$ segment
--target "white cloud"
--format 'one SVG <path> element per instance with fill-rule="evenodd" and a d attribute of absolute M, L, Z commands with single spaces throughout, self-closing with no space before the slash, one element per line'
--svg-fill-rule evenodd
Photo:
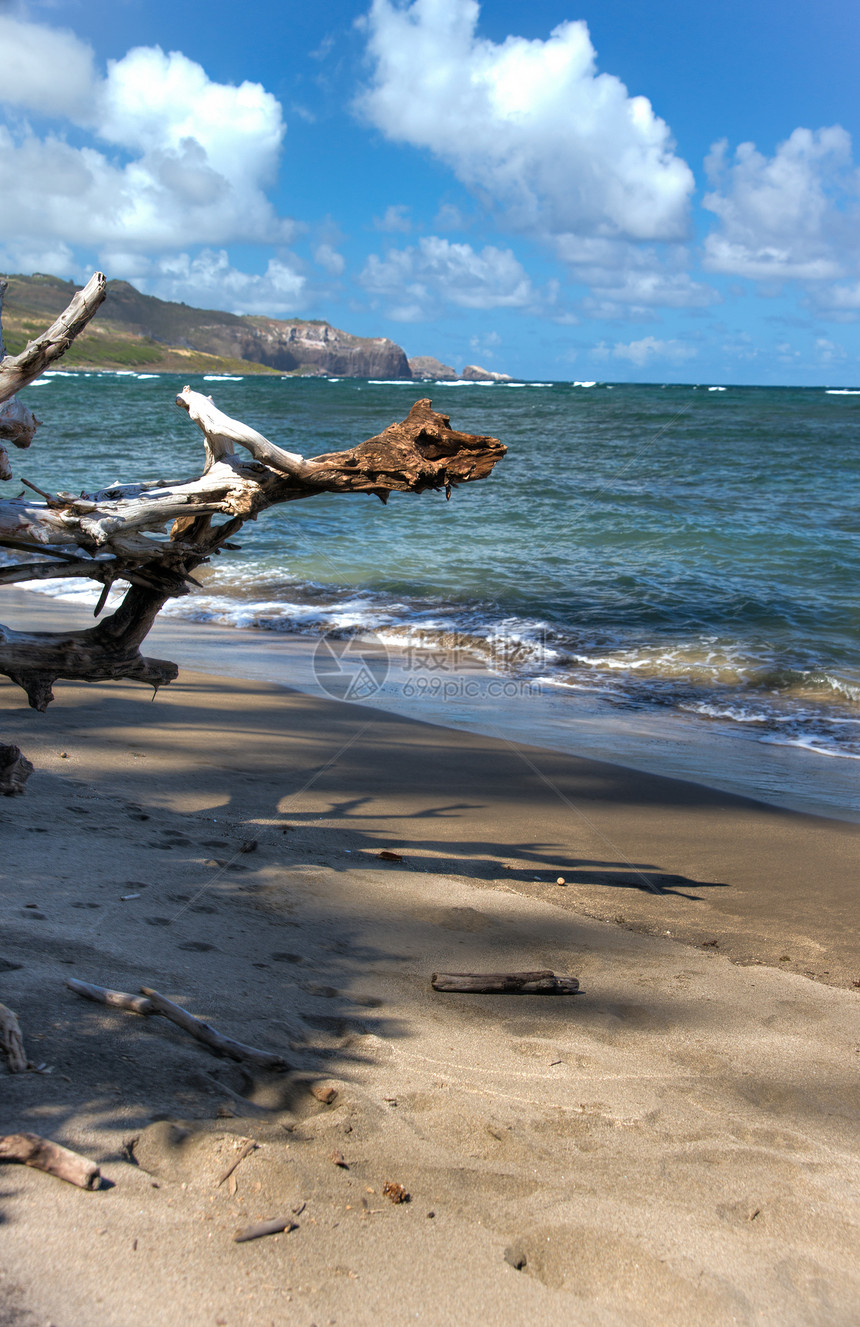
<path fill-rule="evenodd" d="M 852 166 L 850 136 L 839 125 L 819 130 L 796 129 L 770 159 L 757 151 L 753 143 L 740 144 L 731 160 L 725 141 L 715 145 L 706 164 L 714 189 L 704 197 L 704 206 L 719 217 L 720 225 L 705 241 L 705 265 L 709 270 L 771 283 L 793 280 L 816 283 L 841 277 L 860 257 L 856 192 L 860 179 Z"/>
<path fill-rule="evenodd" d="M 2 79 L 0 83 L 0 101 L 25 111 L 35 111 L 48 116 L 67 116 L 79 122 L 89 117 L 95 79 L 94 56 L 91 48 L 70 32 L 31 23 L 0 13 L 0 51 L 2 55 Z"/>
<path fill-rule="evenodd" d="M 436 229 L 440 230 L 461 231 L 468 228 L 470 223 L 459 208 L 454 204 L 445 202 L 441 204 L 438 210 L 434 224 Z"/>
<path fill-rule="evenodd" d="M 582 238 L 569 235 L 558 238 L 554 247 L 559 257 L 567 264 L 574 279 L 590 287 L 592 293 L 583 302 L 583 310 L 591 316 L 605 318 L 653 316 L 654 309 L 661 307 L 680 309 L 703 308 L 718 301 L 719 296 L 712 288 L 692 279 L 687 270 L 690 260 L 689 252 L 681 245 L 664 246 L 663 253 L 652 245 L 637 245 L 625 240 L 601 238 Z"/>
<path fill-rule="evenodd" d="M 675 339 L 659 340 L 650 335 L 626 344 L 617 341 L 611 348 L 602 343 L 592 352 L 595 357 L 601 359 L 611 358 L 628 360 L 638 367 L 642 367 L 654 359 L 665 361 L 671 364 L 678 364 L 697 356 L 698 350 L 686 342 Z"/>
<path fill-rule="evenodd" d="M 389 205 L 382 218 L 374 218 L 374 225 L 376 229 L 385 232 L 397 232 L 408 233 L 411 229 L 410 209 L 406 204 Z"/>
<path fill-rule="evenodd" d="M 134 284 L 142 291 L 168 300 L 181 301 L 200 307 L 228 308 L 235 313 L 258 313 L 273 316 L 294 314 L 306 304 L 306 280 L 287 260 L 272 258 L 263 276 L 246 273 L 231 266 L 226 251 L 205 249 L 193 258 L 186 253 L 163 257 L 151 263 L 142 262 L 140 272 L 135 275 Z"/>
<path fill-rule="evenodd" d="M 359 277 L 361 284 L 370 292 L 388 301 L 390 315 L 402 321 L 415 321 L 432 316 L 434 311 L 445 305 L 474 309 L 535 307 L 542 298 L 534 288 L 526 272 L 510 250 L 487 246 L 479 251 L 466 244 L 456 244 L 437 236 L 421 237 L 417 246 L 389 250 L 385 256 L 370 255 Z"/>
<path fill-rule="evenodd" d="M 337 277 L 343 274 L 346 264 L 343 255 L 335 249 L 333 245 L 328 243 L 320 243 L 314 251 L 314 260 L 320 266 L 331 276 Z"/>
<path fill-rule="evenodd" d="M 619 78 L 595 72 L 595 54 L 585 22 L 563 22 L 543 41 L 510 36 L 500 44 L 481 38 L 475 33 L 480 11 L 476 0 L 416 0 L 403 8 L 387 0 L 374 0 L 365 25 L 375 76 L 357 104 L 364 115 L 390 139 L 427 149 L 451 166 L 460 180 L 517 229 L 544 236 L 572 234 L 618 236 L 639 240 L 676 239 L 684 236 L 693 177 L 686 163 L 675 155 L 670 132 L 644 96 L 630 96 Z"/>
<path fill-rule="evenodd" d="M 4 61 L 0 101 L 13 111 L 8 124 L 0 124 L 0 187 L 4 241 L 12 252 L 62 244 L 130 253 L 153 253 L 239 241 L 285 242 L 293 225 L 277 216 L 264 191 L 275 177 L 285 128 L 278 101 L 259 84 L 226 85 L 211 81 L 202 67 L 178 52 L 166 54 L 158 48 L 138 48 L 108 65 L 104 78 L 96 72 L 90 48 L 75 35 L 7 16 L 0 16 Z M 42 137 L 20 118 L 21 111 L 36 109 L 66 121 Z M 74 147 L 63 135 L 68 124 L 91 135 L 89 143 Z M 10 79 L 5 65 L 16 69 Z M 111 145 L 108 154 L 98 144 Z"/>

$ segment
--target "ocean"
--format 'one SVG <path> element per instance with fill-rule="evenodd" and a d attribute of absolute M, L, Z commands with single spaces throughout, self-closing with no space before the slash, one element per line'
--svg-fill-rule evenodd
<path fill-rule="evenodd" d="M 168 605 L 169 616 L 291 639 L 364 642 L 364 657 L 387 658 L 386 677 L 374 670 L 363 699 L 435 720 L 526 735 L 532 740 L 724 786 L 786 804 L 860 817 L 856 775 L 860 746 L 860 392 L 846 389 L 545 382 L 490 385 L 221 376 L 192 383 L 225 410 L 292 451 L 312 455 L 345 447 L 379 432 L 424 395 L 461 430 L 497 435 L 510 449 L 489 479 L 445 494 L 392 495 L 387 507 L 371 496 L 324 495 L 271 510 L 240 532 L 241 549 L 198 573 L 204 589 Z M 173 401 L 183 379 L 175 374 L 49 373 L 22 395 L 44 422 L 31 451 L 13 456 L 14 470 L 42 488 L 92 491 L 116 480 L 192 478 L 201 469 L 202 439 Z M 58 581 L 31 587 L 84 604 L 94 603 L 98 586 Z M 461 678 L 484 678 L 479 705 Z"/>

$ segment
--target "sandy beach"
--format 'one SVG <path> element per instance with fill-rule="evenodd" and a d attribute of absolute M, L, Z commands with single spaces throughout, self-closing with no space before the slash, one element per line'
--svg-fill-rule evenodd
<path fill-rule="evenodd" d="M 29 1130 L 69 1145 L 100 1163 L 105 1185 L 91 1194 L 21 1166 L 0 1169 L 0 1322 L 26 1327 L 408 1323 L 757 1324 L 856 1324 L 858 1313 L 858 960 L 855 939 L 859 827 L 520 742 L 456 731 L 251 680 L 184 671 L 154 702 L 142 687 L 60 685 L 47 716 L 30 712 L 19 689 L 0 682 L 4 739 L 18 742 L 37 766 L 25 796 L 0 805 L 3 935 L 1 1000 L 19 1014 L 29 1055 L 45 1072 L 1 1076 L 4 1132 Z M 284 1056 L 290 1071 L 263 1073 L 217 1057 L 168 1022 L 89 1004 L 64 987 L 68 976 L 129 991 L 152 986 L 230 1036 Z M 538 969 L 579 977 L 578 996 L 443 994 L 430 989 L 432 972 Z M 235 1244 L 238 1227 L 288 1216 L 295 1230 Z M 386 1182 L 404 1186 L 410 1201 L 395 1204 L 381 1193 Z M 248 1140 L 257 1144 L 224 1183 L 217 1182 Z"/>

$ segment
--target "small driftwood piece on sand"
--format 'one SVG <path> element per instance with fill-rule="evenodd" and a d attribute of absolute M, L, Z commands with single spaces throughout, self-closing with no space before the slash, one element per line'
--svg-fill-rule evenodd
<path fill-rule="evenodd" d="M 43 1171 L 83 1189 L 94 1190 L 99 1188 L 101 1179 L 99 1167 L 81 1155 L 52 1141 L 30 1132 L 0 1137 L 0 1161 L 18 1162 Z"/>
<path fill-rule="evenodd" d="M 431 979 L 431 985 L 436 991 L 470 993 L 575 994 L 580 990 L 577 978 L 556 976 L 550 969 L 506 973 L 433 973 Z"/>
<path fill-rule="evenodd" d="M 254 1140 L 248 1140 L 217 1181 L 216 1187 L 220 1187 L 234 1172 L 245 1158 L 260 1146 Z"/>
<path fill-rule="evenodd" d="M 33 765 L 22 753 L 16 745 L 0 743 L 0 795 L 11 796 L 22 794 L 27 780 L 33 772 Z"/>
<path fill-rule="evenodd" d="M 286 1062 L 280 1056 L 244 1044 L 222 1034 L 208 1024 L 198 1019 L 151 988 L 141 987 L 142 996 L 106 988 L 71 978 L 66 980 L 66 985 L 74 992 L 93 1001 L 144 1015 L 160 1014 L 212 1049 L 239 1061 L 249 1063 L 263 1069 L 287 1068 Z"/>
<path fill-rule="evenodd" d="M 29 1066 L 28 1061 L 24 1048 L 23 1039 L 19 1023 L 16 1015 L 4 1005 L 0 1004 L 0 1050 L 5 1055 L 9 1072 L 14 1074 L 26 1072 Z"/>
<path fill-rule="evenodd" d="M 297 1224 L 289 1218 L 276 1218 L 271 1220 L 252 1224 L 238 1231 L 234 1236 L 234 1242 L 245 1242 L 253 1240 L 269 1235 L 284 1232 L 288 1233 L 293 1230 L 298 1228 Z"/>
<path fill-rule="evenodd" d="M 95 1002 L 124 1009 L 143 1015 L 152 1015 L 159 1012 L 154 1004 L 147 997 L 115 990 L 84 982 L 70 977 L 66 982 L 66 986 L 74 992 Z"/>
<path fill-rule="evenodd" d="M 203 1021 L 196 1018 L 180 1006 L 167 999 L 151 988 L 142 987 L 141 991 L 150 1000 L 156 1011 L 211 1048 L 238 1061 L 251 1063 L 262 1069 L 287 1068 L 283 1058 L 273 1053 L 260 1050 L 237 1041 L 222 1034 Z"/>

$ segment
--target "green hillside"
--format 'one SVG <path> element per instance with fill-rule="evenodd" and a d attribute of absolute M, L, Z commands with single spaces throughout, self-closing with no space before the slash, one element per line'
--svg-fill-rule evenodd
<path fill-rule="evenodd" d="M 223 324 L 227 328 L 244 321 L 230 314 L 199 310 L 142 295 L 126 282 L 110 281 L 106 299 L 99 312 L 63 358 L 64 369 L 137 369 L 166 372 L 268 374 L 277 370 L 243 358 L 206 353 L 187 344 L 197 329 Z M 19 354 L 29 340 L 43 332 L 70 301 L 78 286 L 50 275 L 37 274 L 33 276 L 10 275 L 3 307 L 3 332 L 6 354 Z"/>

